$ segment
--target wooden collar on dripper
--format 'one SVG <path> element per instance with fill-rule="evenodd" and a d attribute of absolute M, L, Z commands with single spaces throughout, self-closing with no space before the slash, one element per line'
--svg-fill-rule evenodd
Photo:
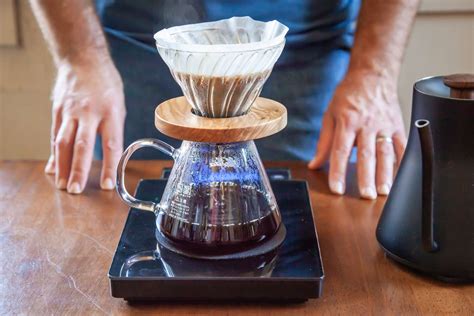
<path fill-rule="evenodd" d="M 155 111 L 155 126 L 162 133 L 173 138 L 191 141 L 217 143 L 226 143 L 244 141 L 258 139 L 272 135 L 282 130 L 287 125 L 287 112 L 285 107 L 274 100 L 258 97 L 246 114 L 240 116 L 225 118 L 209 118 L 200 116 L 193 113 L 192 108 L 184 96 L 168 100 L 158 105 Z"/>

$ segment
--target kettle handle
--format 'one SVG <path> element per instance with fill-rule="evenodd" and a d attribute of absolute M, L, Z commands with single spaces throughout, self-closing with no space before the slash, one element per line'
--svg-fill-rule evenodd
<path fill-rule="evenodd" d="M 131 207 L 142 210 L 155 212 L 156 207 L 156 203 L 149 201 L 144 201 L 136 198 L 129 194 L 125 186 L 125 171 L 128 161 L 134 152 L 143 147 L 152 147 L 170 156 L 175 160 L 177 151 L 175 148 L 163 141 L 156 139 L 147 138 L 138 140 L 129 145 L 122 155 L 117 168 L 117 184 L 116 182 L 117 191 L 122 200 Z"/>
<path fill-rule="evenodd" d="M 429 252 L 434 252 L 439 250 L 438 246 L 434 238 L 434 225 L 433 202 L 433 188 L 434 150 L 431 130 L 429 121 L 425 119 L 420 119 L 414 122 L 418 132 L 421 146 L 422 168 L 422 225 L 421 229 L 423 248 Z"/>

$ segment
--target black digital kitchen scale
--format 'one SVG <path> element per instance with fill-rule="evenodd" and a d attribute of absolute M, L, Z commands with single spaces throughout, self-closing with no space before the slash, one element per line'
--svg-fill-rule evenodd
<path fill-rule="evenodd" d="M 153 213 L 131 208 L 110 268 L 109 275 L 112 296 L 130 301 L 150 300 L 165 301 L 211 301 L 215 300 L 238 301 L 246 300 L 288 302 L 305 301 L 310 298 L 317 298 L 321 295 L 324 275 L 317 236 L 306 181 L 292 180 L 288 169 L 267 169 L 287 233 L 285 240 L 279 248 L 269 253 L 251 258 L 228 260 L 201 260 L 179 255 L 158 244 L 155 235 L 155 217 Z M 162 179 L 140 181 L 136 191 L 136 196 L 141 199 L 159 202 L 170 170 L 164 170 Z"/>

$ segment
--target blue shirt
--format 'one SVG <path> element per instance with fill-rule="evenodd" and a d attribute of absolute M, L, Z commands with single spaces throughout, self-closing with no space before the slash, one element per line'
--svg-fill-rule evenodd
<path fill-rule="evenodd" d="M 289 27 L 286 44 L 282 54 L 263 89 L 261 96 L 276 99 L 288 108 L 288 125 L 281 133 L 256 141 L 262 159 L 281 160 L 309 160 L 313 157 L 321 126 L 322 116 L 328 105 L 335 89 L 344 76 L 348 65 L 360 0 L 286 0 L 262 1 L 248 0 L 222 1 L 214 0 L 194 1 L 96 0 L 97 13 L 103 25 L 113 59 L 123 79 L 127 111 L 125 126 L 125 145 L 145 136 L 159 138 L 179 147 L 179 140 L 173 140 L 159 133 L 154 126 L 154 107 L 167 99 L 183 95 L 155 49 L 153 34 L 165 27 L 223 19 L 235 16 L 248 16 L 261 21 L 277 20 Z M 152 150 L 144 150 L 137 153 L 133 158 L 168 158 Z"/>

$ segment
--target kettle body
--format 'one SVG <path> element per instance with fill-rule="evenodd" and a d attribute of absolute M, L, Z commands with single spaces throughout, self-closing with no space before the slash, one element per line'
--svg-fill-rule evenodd
<path fill-rule="evenodd" d="M 443 81 L 443 77 L 430 77 L 416 82 L 413 91 L 413 105 L 409 136 L 406 150 L 377 226 L 376 233 L 377 240 L 388 256 L 408 266 L 445 280 L 474 280 L 474 99 L 455 98 Z"/>

